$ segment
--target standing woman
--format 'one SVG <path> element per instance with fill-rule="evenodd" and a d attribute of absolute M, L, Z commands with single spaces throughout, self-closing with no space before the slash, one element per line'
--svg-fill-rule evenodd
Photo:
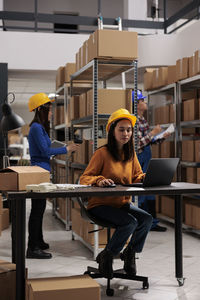
<path fill-rule="evenodd" d="M 50 164 L 50 156 L 60 154 L 65 154 L 70 151 L 74 151 L 78 148 L 76 144 L 70 144 L 70 145 L 58 148 L 51 148 L 51 141 L 49 137 L 50 122 L 51 114 L 51 101 L 45 93 L 40 93 L 32 96 L 29 100 L 28 107 L 29 105 L 29 111 L 34 111 L 35 113 L 34 117 L 30 125 L 30 129 L 28 137 L 30 157 L 31 157 L 31 166 L 38 166 L 47 170 L 50 172 L 51 171 Z M 49 248 L 49 244 L 46 243 L 43 238 L 43 233 L 42 229 L 43 217 L 46 206 L 46 199 L 32 199 L 32 205 L 29 219 L 28 228 L 29 233 L 28 242 L 28 247 L 26 255 L 27 258 L 44 259 L 49 259 L 53 256 L 51 254 L 44 251 Z"/>
<path fill-rule="evenodd" d="M 113 257 L 118 255 L 125 245 L 130 236 L 130 240 L 127 246 L 120 256 L 124 263 L 124 269 L 127 274 L 132 275 L 136 275 L 135 253 L 142 252 L 146 237 L 151 227 L 152 220 L 152 216 L 143 210 L 134 206 L 129 196 L 121 196 L 97 197 L 88 198 L 88 209 L 91 214 L 103 221 L 107 221 L 115 225 L 115 232 L 103 251 L 98 255 L 96 259 L 99 264 L 99 270 L 105 278 L 113 278 L 113 271 L 112 267 Z M 95 151 L 86 169 L 80 179 L 81 184 L 97 186 L 101 187 L 113 184 L 128 184 L 142 181 L 145 175 L 142 170 L 134 151 L 133 142 L 133 128 L 136 121 L 136 117 L 130 114 L 128 110 L 122 108 L 113 112 L 108 121 L 106 128 L 108 135 L 108 141 L 106 145 L 101 147 Z"/>

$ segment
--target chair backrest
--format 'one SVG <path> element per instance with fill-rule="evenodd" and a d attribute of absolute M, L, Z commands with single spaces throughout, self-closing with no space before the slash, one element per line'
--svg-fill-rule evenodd
<path fill-rule="evenodd" d="M 79 204 L 81 211 L 81 215 L 85 220 L 89 220 L 91 222 L 104 228 L 104 227 L 109 228 L 114 228 L 117 227 L 113 224 L 102 219 L 96 217 L 89 212 L 89 210 L 87 210 L 87 205 L 88 201 L 87 197 L 77 197 L 76 199 Z M 76 182 L 78 185 L 80 182 L 79 178 Z"/>
<path fill-rule="evenodd" d="M 115 226 L 111 223 L 104 220 L 96 217 L 90 213 L 87 209 L 87 198 L 78 197 L 77 200 L 80 206 L 81 210 L 81 216 L 85 219 L 91 221 L 93 223 L 98 225 L 102 227 L 106 227 L 115 228 Z"/>

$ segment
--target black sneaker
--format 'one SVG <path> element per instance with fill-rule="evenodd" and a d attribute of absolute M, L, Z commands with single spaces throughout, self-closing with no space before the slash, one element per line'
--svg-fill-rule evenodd
<path fill-rule="evenodd" d="M 29 248 L 27 249 L 26 258 L 37 259 L 50 259 L 52 258 L 52 254 L 50 253 L 45 252 L 39 248 L 36 248 L 33 250 Z"/>
<path fill-rule="evenodd" d="M 106 278 L 112 279 L 113 277 L 113 270 L 112 266 L 113 258 L 113 253 L 112 255 L 111 251 L 104 249 L 103 251 L 99 253 L 96 259 L 97 263 L 99 263 L 99 272 Z"/>
<path fill-rule="evenodd" d="M 167 231 L 167 228 L 163 226 L 161 226 L 157 224 L 156 226 L 151 228 L 150 231 L 164 232 Z"/>

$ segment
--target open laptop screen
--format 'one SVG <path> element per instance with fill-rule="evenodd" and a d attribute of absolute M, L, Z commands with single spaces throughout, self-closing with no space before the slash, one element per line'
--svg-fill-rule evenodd
<path fill-rule="evenodd" d="M 147 169 L 146 175 L 143 183 L 138 183 L 126 184 L 125 186 L 146 187 L 161 186 L 166 185 L 170 185 L 172 181 L 180 159 L 178 158 L 154 158 L 149 161 L 149 163 Z"/>

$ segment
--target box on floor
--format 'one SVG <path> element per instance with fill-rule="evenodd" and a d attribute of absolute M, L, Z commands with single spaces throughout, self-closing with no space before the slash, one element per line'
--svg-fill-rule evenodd
<path fill-rule="evenodd" d="M 3 300 L 15 300 L 16 298 L 16 265 L 6 261 L 0 260 L 0 298 Z"/>
<path fill-rule="evenodd" d="M 29 279 L 27 282 L 27 300 L 56 300 L 54 299 L 64 300 L 68 299 L 69 300 L 79 299 L 86 300 L 90 299 L 95 300 L 100 300 L 100 287 L 97 282 L 87 275 L 76 275 L 78 276 L 61 277 L 49 278 L 45 278 Z"/>

